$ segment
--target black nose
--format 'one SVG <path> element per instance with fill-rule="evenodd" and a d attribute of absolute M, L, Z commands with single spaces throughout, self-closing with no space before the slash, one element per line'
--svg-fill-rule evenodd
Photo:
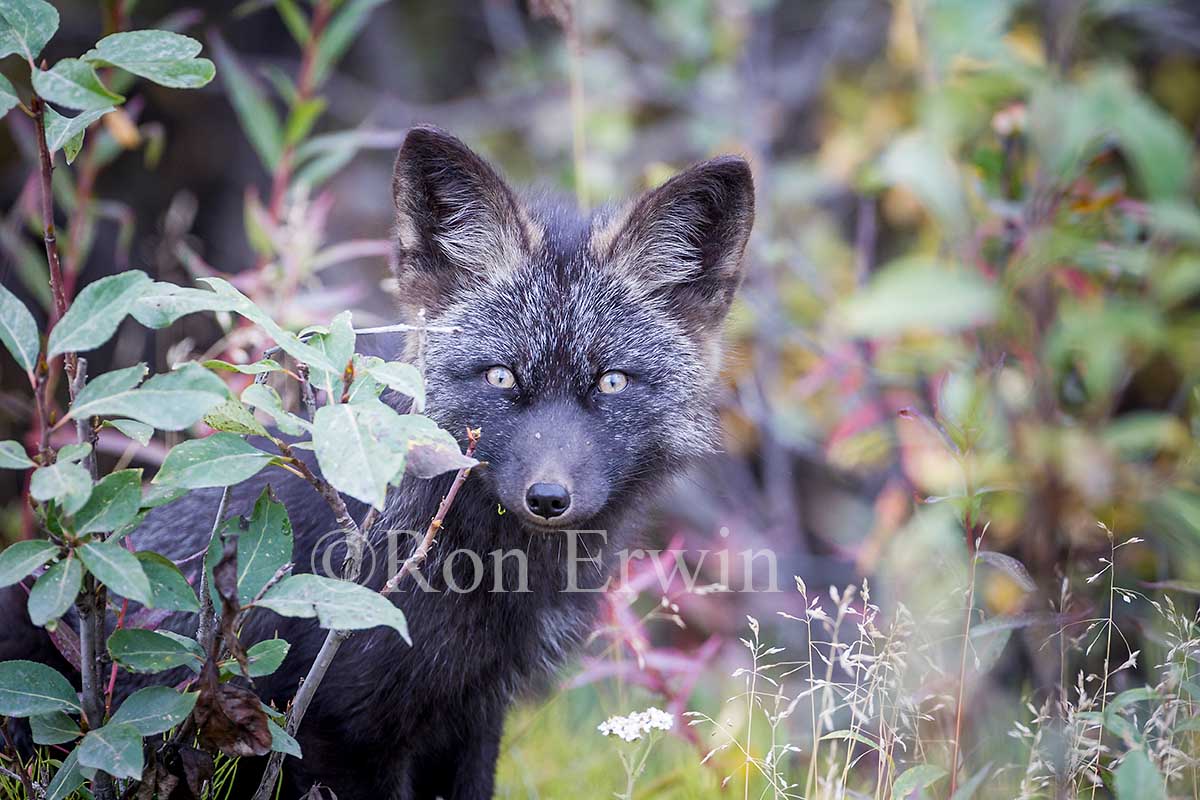
<path fill-rule="evenodd" d="M 563 485 L 552 483 L 535 483 L 528 488 L 526 496 L 526 503 L 529 510 L 534 514 L 543 518 L 548 519 L 560 516 L 569 508 L 571 500 L 568 490 Z"/>

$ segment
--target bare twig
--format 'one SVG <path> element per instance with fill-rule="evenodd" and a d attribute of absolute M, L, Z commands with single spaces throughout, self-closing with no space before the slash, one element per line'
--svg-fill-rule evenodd
<path fill-rule="evenodd" d="M 200 615 L 197 639 L 205 653 L 209 652 L 215 638 L 216 628 L 215 612 L 209 586 L 208 571 L 202 560 L 199 583 Z M 209 537 L 209 545 L 218 534 L 227 512 L 230 489 L 228 486 L 223 489 Z M 207 553 L 208 547 L 202 552 Z"/>
<path fill-rule="evenodd" d="M 12 741 L 8 727 L 8 720 L 4 719 L 0 725 L 0 732 L 4 737 L 6 749 L 11 752 L 14 765 L 18 768 L 16 772 L 0 767 L 0 772 L 18 780 L 21 784 L 28 800 L 32 800 L 41 795 L 35 794 L 33 784 L 24 765 L 20 761 L 19 753 Z"/>
<path fill-rule="evenodd" d="M 446 515 L 453 503 L 458 492 L 468 476 L 471 468 L 467 467 L 459 470 L 449 490 L 441 502 L 435 515 L 431 521 L 422 540 L 412 554 L 405 560 L 396 574 L 389 579 L 381 590 L 381 594 L 388 594 L 396 590 L 402 580 L 426 558 L 443 523 Z M 466 452 L 467 457 L 473 456 L 480 437 L 480 429 L 468 430 L 468 446 Z"/>

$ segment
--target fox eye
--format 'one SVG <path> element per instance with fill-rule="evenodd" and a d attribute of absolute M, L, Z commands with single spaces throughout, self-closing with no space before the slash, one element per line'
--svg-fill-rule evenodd
<path fill-rule="evenodd" d="M 616 394 L 625 390 L 629 384 L 629 379 L 627 375 L 620 371 L 613 370 L 603 373 L 600 377 L 597 383 L 597 388 L 601 393 L 610 394 Z"/>
<path fill-rule="evenodd" d="M 486 381 L 492 386 L 503 389 L 510 389 L 515 387 L 516 381 L 514 373 L 508 368 L 501 366 L 493 366 L 486 371 L 485 376 Z"/>

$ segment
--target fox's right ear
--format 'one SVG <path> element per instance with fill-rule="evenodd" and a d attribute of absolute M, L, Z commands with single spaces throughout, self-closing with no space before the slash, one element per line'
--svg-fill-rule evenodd
<path fill-rule="evenodd" d="M 460 291 L 521 266 L 540 245 L 543 234 L 496 171 L 455 136 L 434 127 L 416 127 L 409 131 L 398 154 L 393 173 L 393 195 L 396 212 L 393 265 L 400 301 L 411 309 L 426 308 L 434 312 L 448 304 Z"/>

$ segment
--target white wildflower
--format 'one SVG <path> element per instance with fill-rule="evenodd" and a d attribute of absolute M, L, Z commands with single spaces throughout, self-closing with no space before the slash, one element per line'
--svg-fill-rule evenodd
<path fill-rule="evenodd" d="M 606 736 L 616 736 L 627 742 L 638 741 L 644 734 L 654 730 L 660 730 L 667 731 L 672 729 L 674 724 L 674 715 L 657 708 L 652 707 L 640 712 L 635 712 L 627 716 L 613 716 L 601 723 L 597 729 Z"/>

